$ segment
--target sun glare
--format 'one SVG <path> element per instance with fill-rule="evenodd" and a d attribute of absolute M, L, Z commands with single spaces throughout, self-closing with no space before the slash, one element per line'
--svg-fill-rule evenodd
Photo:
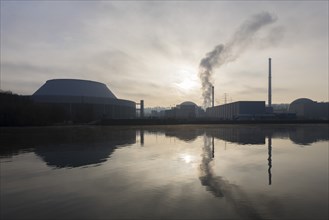
<path fill-rule="evenodd" d="M 193 161 L 193 157 L 191 155 L 187 154 L 182 154 L 180 157 L 185 163 L 189 163 Z"/>
<path fill-rule="evenodd" d="M 198 82 L 198 78 L 197 77 L 196 72 L 190 69 L 182 69 L 178 71 L 179 81 L 178 83 L 175 83 L 176 87 L 181 91 L 184 92 L 188 92 L 192 90 L 197 88 L 199 84 Z"/>

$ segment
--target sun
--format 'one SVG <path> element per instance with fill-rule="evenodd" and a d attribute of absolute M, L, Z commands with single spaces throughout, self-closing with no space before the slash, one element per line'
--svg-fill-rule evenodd
<path fill-rule="evenodd" d="M 192 80 L 188 78 L 185 78 L 184 80 L 179 83 L 176 84 L 178 88 L 185 91 L 189 91 L 193 89 L 195 86 L 195 82 Z"/>
<path fill-rule="evenodd" d="M 175 85 L 177 88 L 179 90 L 186 93 L 197 88 L 199 84 L 196 72 L 191 69 L 183 68 L 185 69 L 180 69 L 178 72 L 179 79 L 177 83 L 175 83 Z"/>

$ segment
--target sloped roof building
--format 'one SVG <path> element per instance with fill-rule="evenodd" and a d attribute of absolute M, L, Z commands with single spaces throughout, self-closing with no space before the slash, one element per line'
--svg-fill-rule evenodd
<path fill-rule="evenodd" d="M 37 90 L 31 97 L 34 102 L 58 107 L 64 110 L 66 119 L 76 121 L 93 121 L 101 118 L 122 119 L 135 118 L 136 114 L 136 103 L 128 100 L 118 99 L 105 84 L 98 82 L 88 80 L 74 79 L 53 79 L 48 81 Z"/>

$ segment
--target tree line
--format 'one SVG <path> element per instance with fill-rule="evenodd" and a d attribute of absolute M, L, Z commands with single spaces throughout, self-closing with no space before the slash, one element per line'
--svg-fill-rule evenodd
<path fill-rule="evenodd" d="M 65 118 L 65 114 L 64 110 L 58 107 L 39 103 L 34 103 L 30 96 L 26 96 L 15 94 L 10 91 L 0 91 L 0 126 L 33 126 L 52 125 L 56 123 L 62 122 Z"/>

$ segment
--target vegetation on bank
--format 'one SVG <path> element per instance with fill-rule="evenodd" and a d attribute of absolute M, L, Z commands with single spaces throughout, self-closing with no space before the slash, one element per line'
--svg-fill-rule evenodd
<path fill-rule="evenodd" d="M 0 126 L 36 126 L 51 125 L 56 123 L 63 122 L 64 114 L 63 110 L 57 107 L 35 103 L 31 100 L 29 96 L 25 96 L 14 94 L 9 91 L 0 91 Z"/>

